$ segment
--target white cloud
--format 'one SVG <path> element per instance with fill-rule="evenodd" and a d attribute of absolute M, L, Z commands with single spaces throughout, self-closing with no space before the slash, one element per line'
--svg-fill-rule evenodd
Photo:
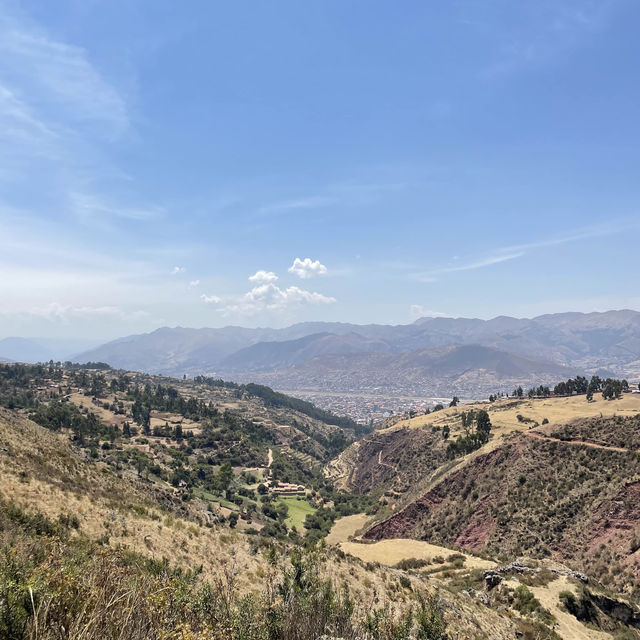
<path fill-rule="evenodd" d="M 278 276 L 273 272 L 262 270 L 258 270 L 255 274 L 249 277 L 248 280 L 256 284 L 263 284 L 272 283 L 278 280 Z"/>
<path fill-rule="evenodd" d="M 296 257 L 292 265 L 288 270 L 289 272 L 298 276 L 303 279 L 311 278 L 317 276 L 325 275 L 328 271 L 325 265 L 321 264 L 319 260 L 312 261 L 310 258 L 301 259 Z"/>
<path fill-rule="evenodd" d="M 189 282 L 189 288 L 197 288 L 200 284 L 200 280 L 193 280 Z"/>
<path fill-rule="evenodd" d="M 336 302 L 335 298 L 318 293 L 304 290 L 296 286 L 281 288 L 272 283 L 266 283 L 255 287 L 250 291 L 230 303 L 220 310 L 226 315 L 236 313 L 247 315 L 252 315 L 265 311 L 282 311 L 292 306 L 303 304 L 328 304 Z"/>
<path fill-rule="evenodd" d="M 447 315 L 448 314 L 427 309 L 422 305 L 418 304 L 414 304 L 410 306 L 410 316 L 415 319 L 425 317 L 451 317 Z"/>
<path fill-rule="evenodd" d="M 171 271 L 171 275 L 180 275 L 185 273 L 187 268 L 179 266 L 175 266 Z"/>
<path fill-rule="evenodd" d="M 207 304 L 218 304 L 223 301 L 220 297 L 213 295 L 211 295 L 201 294 L 200 299 Z"/>

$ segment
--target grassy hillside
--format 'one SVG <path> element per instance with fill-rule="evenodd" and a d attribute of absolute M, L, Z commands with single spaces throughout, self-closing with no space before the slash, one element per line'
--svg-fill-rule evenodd
<path fill-rule="evenodd" d="M 493 404 L 451 408 L 433 414 L 399 422 L 368 437 L 341 455 L 354 463 L 343 483 L 356 491 L 382 490 L 388 504 L 365 534 L 368 539 L 414 538 L 450 548 L 462 548 L 503 560 L 521 556 L 558 559 L 597 577 L 602 584 L 636 598 L 640 597 L 640 511 L 635 504 L 640 485 L 639 433 L 640 397 L 628 393 L 619 400 L 587 402 L 583 396 L 544 399 L 504 400 Z M 464 411 L 486 409 L 493 425 L 489 441 L 474 452 L 453 458 L 447 455 L 448 442 L 465 432 L 460 420 Z M 451 431 L 447 440 L 443 435 L 445 424 Z"/>
<path fill-rule="evenodd" d="M 496 447 L 510 434 L 534 430 L 548 432 L 563 429 L 570 422 L 611 417 L 635 419 L 640 412 L 640 394 L 626 394 L 617 400 L 609 401 L 596 394 L 592 402 L 587 402 L 584 395 L 571 397 L 520 399 L 508 398 L 489 403 L 466 404 L 411 418 L 394 417 L 383 427 L 349 447 L 327 466 L 327 472 L 336 484 L 356 493 L 390 490 L 405 495 L 413 495 L 451 469 L 461 464 L 461 460 L 448 461 L 446 452 L 448 444 L 460 436 L 464 436 L 467 430 L 462 423 L 463 414 L 483 410 L 487 410 L 492 425 L 490 441 L 481 449 L 486 452 Z M 445 428 L 449 430 L 448 438 L 444 438 Z"/>
<path fill-rule="evenodd" d="M 49 431 L 13 411 L 0 410 L 0 637 L 10 639 L 137 640 L 228 638 L 239 640 L 311 640 L 320 636 L 382 640 L 465 637 L 480 640 L 495 632 L 495 638 L 511 638 L 529 622 L 510 613 L 498 614 L 490 608 L 452 591 L 435 591 L 430 577 L 360 561 L 332 547 L 324 549 L 231 528 L 228 522 L 213 521 L 207 503 L 195 497 L 185 503 L 179 494 L 89 456 L 63 433 Z"/>
<path fill-rule="evenodd" d="M 348 448 L 330 468 L 347 474 L 342 481 L 358 489 L 359 495 L 338 490 L 321 470 L 330 453 L 321 440 L 342 427 L 325 423 L 289 407 L 266 405 L 263 399 L 236 388 L 100 370 L 14 367 L 2 369 L 0 421 L 0 638 L 21 639 L 159 639 L 311 640 L 321 637 L 369 640 L 486 639 L 630 638 L 634 610 L 620 597 L 635 578 L 633 547 L 637 506 L 636 456 L 615 445 L 634 433 L 633 399 L 604 404 L 577 422 L 552 421 L 533 427 L 543 401 L 498 402 L 488 408 L 495 425 L 490 439 L 470 455 L 449 458 L 448 442 L 463 432 L 461 406 L 391 426 Z M 309 490 L 304 498 L 278 498 L 260 486 L 269 477 L 304 481 Z M 425 495 L 427 507 L 439 499 L 441 510 L 423 521 L 424 509 L 400 532 L 403 519 Z M 487 518 L 506 518 L 479 546 L 466 542 L 486 524 Z M 524 553 L 539 558 L 527 571 L 503 565 Z M 585 443 L 599 427 L 607 430 L 607 444 Z M 578 567 L 592 577 L 586 588 L 571 571 Z M 616 407 L 625 417 L 604 417 L 607 404 Z M 484 571 L 499 572 L 500 584 L 484 580 Z M 429 541 L 398 539 L 398 534 L 421 538 L 429 526 Z M 358 538 L 359 530 L 384 539 L 379 542 Z M 449 439 L 443 437 L 444 424 L 451 425 Z M 581 429 L 577 434 L 562 432 L 563 427 Z M 552 416 L 554 407 L 544 403 L 544 412 Z M 363 469 L 348 468 L 359 459 Z M 556 484 L 548 483 L 556 467 Z"/>

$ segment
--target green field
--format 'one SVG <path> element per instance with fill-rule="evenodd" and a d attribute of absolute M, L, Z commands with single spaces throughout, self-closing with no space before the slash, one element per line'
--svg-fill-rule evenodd
<path fill-rule="evenodd" d="M 233 510 L 238 510 L 238 506 L 233 503 L 213 494 L 210 493 L 200 488 L 195 488 L 193 491 L 194 495 L 202 499 L 217 503 L 221 506 Z"/>
<path fill-rule="evenodd" d="M 304 499 L 298 499 L 295 497 L 280 497 L 276 500 L 276 504 L 280 502 L 286 504 L 289 510 L 288 517 L 285 521 L 286 525 L 289 527 L 295 526 L 298 531 L 299 531 L 304 529 L 304 522 L 307 515 L 314 513 L 316 509 L 312 506 Z"/>

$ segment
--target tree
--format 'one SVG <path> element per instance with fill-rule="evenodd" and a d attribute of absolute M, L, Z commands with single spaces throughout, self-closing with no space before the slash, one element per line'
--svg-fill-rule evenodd
<path fill-rule="evenodd" d="M 482 434 L 485 439 L 488 439 L 489 434 L 492 426 L 489 415 L 486 410 L 481 410 L 477 412 L 476 421 L 476 429 L 479 434 Z"/>
<path fill-rule="evenodd" d="M 143 414 L 142 412 L 141 418 L 142 420 L 141 425 L 143 429 L 143 433 L 146 435 L 150 435 L 151 432 L 150 427 L 150 411 L 149 407 L 144 407 Z"/>
<path fill-rule="evenodd" d="M 268 489 L 264 483 L 260 483 L 257 488 L 257 490 L 260 495 L 264 495 L 268 493 Z"/>
<path fill-rule="evenodd" d="M 472 409 L 468 411 L 463 411 L 461 414 L 461 420 L 463 428 L 468 429 L 473 423 L 475 419 L 476 415 Z"/>
<path fill-rule="evenodd" d="M 604 399 L 610 400 L 615 398 L 619 398 L 625 389 L 628 388 L 628 384 L 626 380 L 619 380 L 607 378 L 602 385 L 602 395 Z"/>
<path fill-rule="evenodd" d="M 283 502 L 278 502 L 276 505 L 276 512 L 278 520 L 282 523 L 288 516 L 289 510 L 287 504 Z"/>
<path fill-rule="evenodd" d="M 448 425 L 445 425 L 442 430 L 442 435 L 445 440 L 447 440 L 449 437 L 450 433 L 450 429 Z"/>
<path fill-rule="evenodd" d="M 238 514 L 235 512 L 231 512 L 228 517 L 230 527 L 233 528 L 236 526 L 239 518 Z"/>
<path fill-rule="evenodd" d="M 233 477 L 233 470 L 230 461 L 225 461 L 220 467 L 216 475 L 215 479 L 215 483 L 219 491 L 227 491 L 231 484 Z"/>
<path fill-rule="evenodd" d="M 456 396 L 454 396 L 449 404 L 449 407 L 456 407 L 459 403 L 460 401 L 458 397 Z"/>

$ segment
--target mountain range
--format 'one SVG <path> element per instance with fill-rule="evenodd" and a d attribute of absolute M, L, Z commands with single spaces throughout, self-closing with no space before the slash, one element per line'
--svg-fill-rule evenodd
<path fill-rule="evenodd" d="M 7 337 L 0 340 L 0 361 L 14 361 L 30 363 L 52 361 L 64 361 L 70 359 L 72 355 L 86 349 L 96 346 L 96 341 L 79 339 L 26 338 L 22 337 Z"/>
<path fill-rule="evenodd" d="M 329 391 L 360 391 L 393 386 L 396 393 L 436 393 L 446 387 L 467 396 L 512 383 L 548 383 L 569 375 L 595 373 L 635 377 L 640 374 L 640 313 L 631 309 L 605 312 L 548 314 L 529 319 L 501 316 L 488 320 L 461 318 L 421 318 L 409 325 L 390 325 L 313 322 L 299 323 L 283 329 L 228 327 L 218 329 L 162 328 L 150 333 L 124 337 L 77 355 L 74 361 L 103 361 L 119 368 L 140 370 L 167 375 L 198 374 L 220 375 L 241 380 L 255 380 L 286 389 L 323 389 Z"/>

